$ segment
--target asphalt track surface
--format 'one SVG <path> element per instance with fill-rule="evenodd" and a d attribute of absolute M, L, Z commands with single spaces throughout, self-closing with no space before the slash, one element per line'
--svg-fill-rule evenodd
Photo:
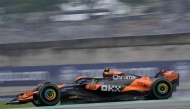
<path fill-rule="evenodd" d="M 99 103 L 81 104 L 65 105 L 61 105 L 46 107 L 40 107 L 22 108 L 13 108 L 16 109 L 190 109 L 190 90 L 181 90 L 174 93 L 173 94 L 172 98 L 164 100 L 150 100 L 142 101 L 144 100 L 137 101 L 133 101 L 115 102 Z"/>

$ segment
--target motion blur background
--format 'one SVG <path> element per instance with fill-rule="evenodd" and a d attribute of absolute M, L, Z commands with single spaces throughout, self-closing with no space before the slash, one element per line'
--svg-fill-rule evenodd
<path fill-rule="evenodd" d="M 82 75 L 91 76 L 102 76 L 103 68 L 109 67 L 113 70 L 117 70 L 142 75 L 153 76 L 161 69 L 169 70 L 172 69 L 180 73 L 180 84 L 179 89 L 186 89 L 190 88 L 188 85 L 190 81 L 190 77 L 189 73 L 190 69 L 190 33 L 190 0 L 0 0 L 0 96 L 9 96 L 31 89 L 39 83 L 46 81 L 50 81 L 54 83 L 70 83 L 78 76 Z"/>

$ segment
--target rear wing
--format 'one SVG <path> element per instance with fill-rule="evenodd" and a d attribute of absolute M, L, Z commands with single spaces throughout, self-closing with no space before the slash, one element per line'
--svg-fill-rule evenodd
<path fill-rule="evenodd" d="M 174 73 L 174 71 L 169 71 L 164 74 L 164 78 L 165 78 L 171 82 L 173 86 L 173 90 L 176 91 L 176 87 L 179 86 L 179 82 L 180 74 L 178 73 Z"/>

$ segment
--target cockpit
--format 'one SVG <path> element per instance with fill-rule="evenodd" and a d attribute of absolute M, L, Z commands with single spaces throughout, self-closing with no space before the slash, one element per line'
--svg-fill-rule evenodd
<path fill-rule="evenodd" d="M 96 83 L 98 82 L 98 77 L 90 78 L 86 76 L 81 76 L 77 78 L 73 83 L 74 84 L 83 84 Z"/>

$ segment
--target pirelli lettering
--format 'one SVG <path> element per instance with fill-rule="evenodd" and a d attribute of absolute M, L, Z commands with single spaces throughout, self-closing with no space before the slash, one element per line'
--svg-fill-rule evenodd
<path fill-rule="evenodd" d="M 101 87 L 101 91 L 115 92 L 121 92 L 121 86 L 111 85 L 102 85 Z"/>

